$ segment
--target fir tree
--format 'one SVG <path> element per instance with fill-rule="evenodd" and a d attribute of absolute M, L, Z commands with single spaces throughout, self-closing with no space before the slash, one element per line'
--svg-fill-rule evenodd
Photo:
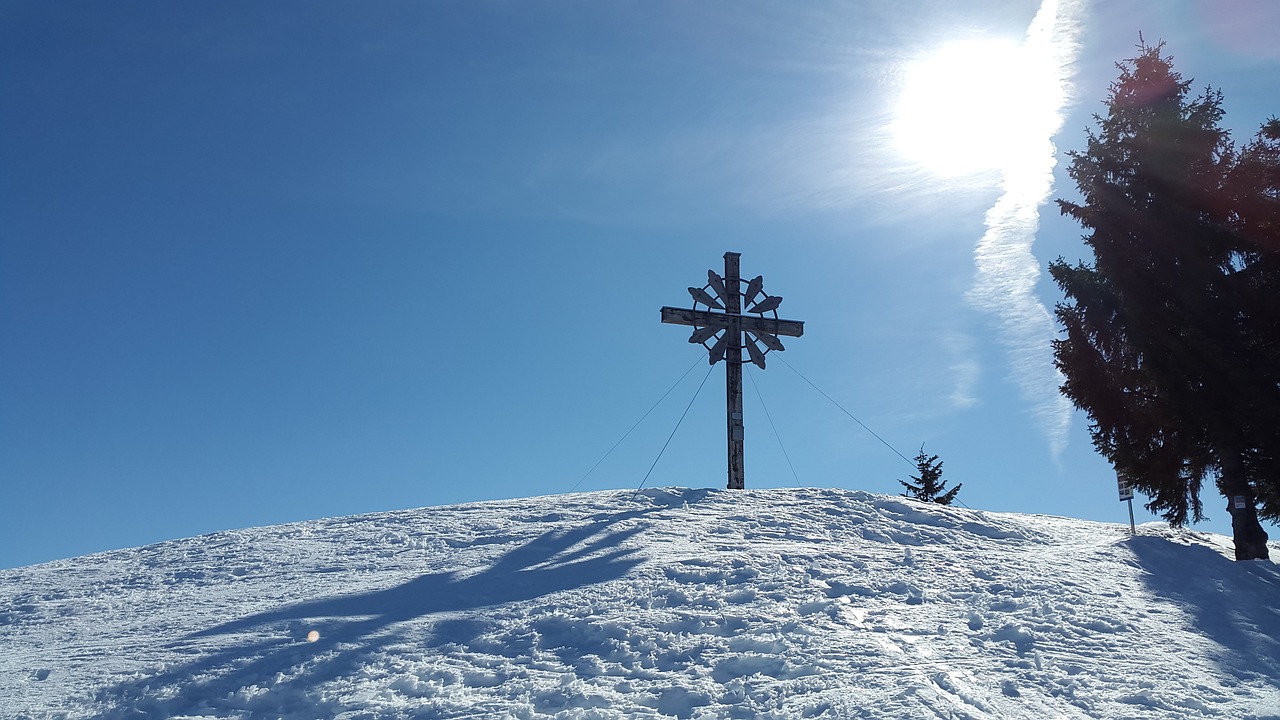
<path fill-rule="evenodd" d="M 1095 116 L 1098 132 L 1090 131 L 1086 151 L 1071 153 L 1069 172 L 1081 193 L 1081 202 L 1058 201 L 1061 210 L 1091 232 L 1083 239 L 1095 255 L 1093 264 L 1054 262 L 1049 271 L 1067 298 L 1055 311 L 1066 333 L 1054 346 L 1056 364 L 1066 377 L 1061 391 L 1090 416 L 1094 446 L 1150 500 L 1146 506 L 1176 526 L 1204 518 L 1200 492 L 1210 478 L 1229 502 L 1238 559 L 1267 558 L 1266 536 L 1258 517 L 1280 517 L 1279 462 L 1280 363 L 1277 355 L 1276 278 L 1275 205 L 1277 194 L 1275 143 L 1264 135 L 1238 153 L 1220 124 L 1222 93 L 1208 89 L 1196 98 L 1158 46 L 1141 45 L 1139 56 L 1119 65 L 1121 76 L 1110 88 L 1107 117 Z"/>
<path fill-rule="evenodd" d="M 944 505 L 951 505 L 963 484 L 959 484 L 950 490 L 946 490 L 946 482 L 941 479 L 942 473 L 942 462 L 937 455 L 927 456 L 922 445 L 919 453 L 914 460 L 920 475 L 911 477 L 915 484 L 900 480 L 898 482 L 908 490 L 902 496 L 928 502 L 932 502 Z"/>

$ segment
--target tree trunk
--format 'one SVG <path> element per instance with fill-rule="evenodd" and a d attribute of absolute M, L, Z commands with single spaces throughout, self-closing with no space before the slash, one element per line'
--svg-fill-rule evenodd
<path fill-rule="evenodd" d="M 1231 515 L 1236 560 L 1270 559 L 1267 544 L 1269 538 L 1258 519 L 1255 497 L 1244 476 L 1244 469 L 1238 455 L 1226 454 L 1222 459 L 1222 473 L 1220 488 L 1227 497 L 1227 510 Z"/>
<path fill-rule="evenodd" d="M 1232 516 L 1232 526 L 1236 560 L 1270 559 L 1267 544 L 1269 537 L 1258 519 L 1255 503 L 1251 494 L 1241 496 L 1228 497 L 1228 510 Z M 1243 497 L 1245 507 L 1241 508 L 1236 507 L 1236 497 Z"/>

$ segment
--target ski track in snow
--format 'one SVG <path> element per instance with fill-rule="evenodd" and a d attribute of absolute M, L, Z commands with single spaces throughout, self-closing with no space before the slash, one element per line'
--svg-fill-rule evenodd
<path fill-rule="evenodd" d="M 1130 539 L 1127 526 L 925 505 L 900 498 L 837 490 L 713 490 L 671 488 L 574 494 L 374 514 L 220 533 L 0 572 L 0 718 L 286 718 L 748 718 L 1280 718 L 1280 573 L 1274 563 L 1229 561 L 1229 538 L 1150 525 Z"/>

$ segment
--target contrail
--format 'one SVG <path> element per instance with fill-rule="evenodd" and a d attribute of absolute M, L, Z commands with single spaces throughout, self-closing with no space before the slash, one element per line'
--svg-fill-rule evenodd
<path fill-rule="evenodd" d="M 967 298 L 976 306 L 996 315 L 1000 319 L 1001 341 L 1009 353 L 1013 375 L 1023 397 L 1033 405 L 1035 417 L 1045 433 L 1055 458 L 1066 448 L 1073 406 L 1058 390 L 1063 376 L 1053 365 L 1050 341 L 1056 337 L 1056 327 L 1050 312 L 1034 293 L 1042 266 L 1031 251 L 1039 225 L 1038 212 L 1052 192 L 1056 155 L 1052 139 L 1062 125 L 1069 96 L 1071 70 L 1079 49 L 1078 36 L 1086 3 L 1081 0 L 1044 0 L 1029 27 L 1025 44 L 1026 60 L 1037 68 L 1034 99 L 1043 105 L 1027 120 L 1036 126 L 1027 147 L 1013 154 L 1019 159 L 1003 168 L 1002 194 L 985 216 L 986 230 L 975 250 L 976 278 Z M 1010 88 L 1013 93 L 1024 89 Z"/>

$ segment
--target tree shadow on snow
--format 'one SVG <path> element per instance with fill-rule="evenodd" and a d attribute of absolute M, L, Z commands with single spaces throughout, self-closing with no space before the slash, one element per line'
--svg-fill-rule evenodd
<path fill-rule="evenodd" d="M 175 715 L 236 710 L 322 712 L 326 705 L 315 690 L 319 684 L 358 671 L 364 656 L 398 640 L 395 624 L 443 613 L 457 613 L 526 600 L 618 579 L 643 561 L 633 549 L 619 549 L 619 545 L 644 527 L 608 531 L 609 525 L 656 509 L 617 514 L 578 528 L 550 530 L 501 556 L 494 564 L 474 574 L 430 573 L 388 589 L 316 599 L 253 615 L 190 634 L 175 646 L 180 651 L 199 652 L 198 658 L 161 673 L 122 683 L 100 693 L 96 700 L 114 708 L 98 718 L 166 718 Z M 202 650 L 211 638 L 250 632 L 269 639 L 231 645 L 211 653 Z M 433 628 L 440 642 L 449 642 L 466 621 L 446 615 Z M 244 688 L 269 688 L 270 699 L 244 696 Z M 307 642 L 304 635 L 313 628 L 320 634 L 318 640 Z"/>
<path fill-rule="evenodd" d="M 1215 659 L 1222 670 L 1240 679 L 1261 678 L 1275 687 L 1280 687 L 1280 567 L 1269 561 L 1234 561 L 1207 547 L 1180 545 L 1162 537 L 1132 537 L 1128 543 L 1145 575 L 1143 579 L 1154 594 L 1184 608 L 1194 620 L 1196 630 L 1222 647 Z"/>

